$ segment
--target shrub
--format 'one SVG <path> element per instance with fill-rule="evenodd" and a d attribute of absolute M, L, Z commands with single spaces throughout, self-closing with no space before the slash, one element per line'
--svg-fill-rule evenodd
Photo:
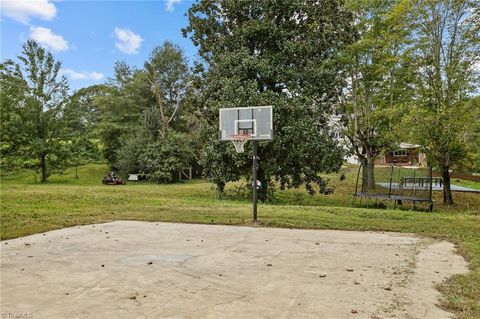
<path fill-rule="evenodd" d="M 170 183 L 178 180 L 178 172 L 188 167 L 194 159 L 194 152 L 190 141 L 187 135 L 170 131 L 169 137 L 167 141 L 151 139 L 150 140 L 140 135 L 133 136 L 125 141 L 122 146 L 117 152 L 116 157 L 117 159 L 115 165 L 122 175 L 126 175 L 130 173 L 140 173 L 149 175 L 149 180 L 159 183 Z"/>
<path fill-rule="evenodd" d="M 116 161 L 113 168 L 118 170 L 121 175 L 125 176 L 131 173 L 143 173 L 142 168 L 139 161 L 139 157 L 142 152 L 147 148 L 147 140 L 140 134 L 129 137 L 122 141 L 122 146 L 117 150 L 115 155 Z"/>

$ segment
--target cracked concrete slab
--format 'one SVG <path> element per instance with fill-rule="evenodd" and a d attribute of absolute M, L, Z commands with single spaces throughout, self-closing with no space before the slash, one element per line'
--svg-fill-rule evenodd
<path fill-rule="evenodd" d="M 451 314 L 436 306 L 440 295 L 434 287 L 453 274 L 467 272 L 467 265 L 451 243 L 396 233 L 320 230 L 308 230 L 122 221 L 110 223 L 73 227 L 1 242 L 1 314 L 26 314 L 34 318 L 297 318 L 450 318 Z"/>

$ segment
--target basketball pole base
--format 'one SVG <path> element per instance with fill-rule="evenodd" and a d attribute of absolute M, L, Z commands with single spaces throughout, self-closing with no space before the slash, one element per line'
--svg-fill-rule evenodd
<path fill-rule="evenodd" d="M 252 176 L 252 202 L 253 206 L 252 207 L 253 223 L 257 223 L 257 187 L 256 187 L 258 163 L 257 158 L 257 149 L 258 141 L 254 140 L 253 141 L 253 155 Z"/>

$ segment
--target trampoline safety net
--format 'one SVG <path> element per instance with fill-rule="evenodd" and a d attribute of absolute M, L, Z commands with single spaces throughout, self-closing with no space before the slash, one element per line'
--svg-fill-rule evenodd
<path fill-rule="evenodd" d="M 396 166 L 375 166 L 373 171 L 374 177 L 374 182 L 369 185 L 363 165 L 360 165 L 358 172 L 354 196 L 354 202 L 356 197 L 361 197 L 390 200 L 395 201 L 395 204 L 402 204 L 402 201 L 412 201 L 415 207 L 415 203 L 427 203 L 430 211 L 433 209 L 432 193 L 432 186 L 436 185 L 440 187 L 442 182 L 441 178 L 432 177 L 432 167 L 420 168 L 415 168 Z"/>

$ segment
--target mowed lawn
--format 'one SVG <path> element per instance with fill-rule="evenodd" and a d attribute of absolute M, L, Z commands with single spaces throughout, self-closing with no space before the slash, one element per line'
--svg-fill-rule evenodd
<path fill-rule="evenodd" d="M 251 208 L 248 191 L 242 183 L 230 184 L 226 193 L 221 199 L 208 182 L 201 180 L 168 185 L 142 184 L 131 183 L 121 186 L 106 186 L 101 184 L 101 179 L 108 170 L 106 165 L 91 164 L 79 168 L 79 179 L 74 178 L 73 170 L 68 170 L 64 176 L 52 175 L 46 185 L 35 183 L 33 173 L 24 171 L 2 176 L 1 195 L 1 236 L 3 240 L 70 226 L 120 220 L 167 221 L 178 222 L 247 225 L 251 223 Z M 339 174 L 327 176 L 335 188 L 334 194 L 309 196 L 304 190 L 278 191 L 275 200 L 267 204 L 259 204 L 259 223 L 264 226 L 322 229 L 366 230 L 406 232 L 445 239 L 458 244 L 459 251 L 470 263 L 471 272 L 465 275 L 455 275 L 439 288 L 444 294 L 443 306 L 457 313 L 459 318 L 480 318 L 480 194 L 458 193 L 453 194 L 458 206 L 448 208 L 441 205 L 441 193 L 436 193 L 435 211 L 431 213 L 401 209 L 375 209 L 363 207 L 351 207 L 352 195 L 356 174 L 356 167 L 346 167 L 340 172 L 345 174 L 346 180 L 340 181 Z"/>

